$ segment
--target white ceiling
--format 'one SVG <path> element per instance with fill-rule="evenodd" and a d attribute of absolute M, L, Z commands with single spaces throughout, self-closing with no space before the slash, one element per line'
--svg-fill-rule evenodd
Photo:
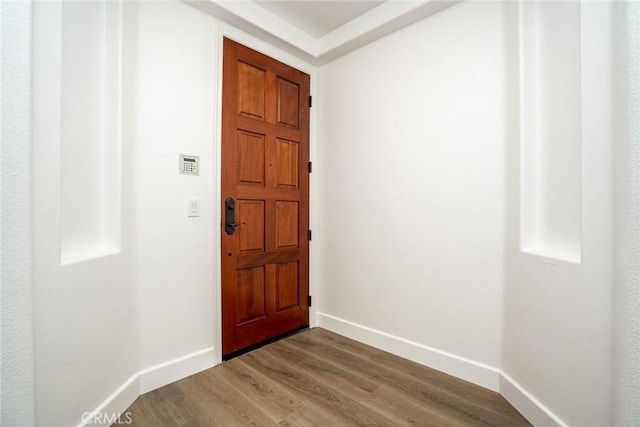
<path fill-rule="evenodd" d="M 366 12 L 385 2 L 383 1 L 338 1 L 328 0 L 324 1 L 310 0 L 284 1 L 262 0 L 254 0 L 257 4 L 271 13 L 278 16 L 303 31 L 316 38 L 320 38 L 351 21 Z"/>
<path fill-rule="evenodd" d="M 455 4 L 463 0 L 392 0 L 380 1 L 358 0 L 202 0 L 182 0 L 224 21 L 241 30 L 261 39 L 314 65 L 321 65 L 373 41 Z"/>

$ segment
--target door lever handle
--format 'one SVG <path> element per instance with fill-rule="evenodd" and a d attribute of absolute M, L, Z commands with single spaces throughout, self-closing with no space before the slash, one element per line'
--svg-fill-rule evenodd
<path fill-rule="evenodd" d="M 239 224 L 235 222 L 235 202 L 233 198 L 229 197 L 225 201 L 225 232 L 230 235 L 234 233 L 235 229 Z"/>

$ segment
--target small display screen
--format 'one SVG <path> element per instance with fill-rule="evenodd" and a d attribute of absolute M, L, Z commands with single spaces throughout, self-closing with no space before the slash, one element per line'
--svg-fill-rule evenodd
<path fill-rule="evenodd" d="M 195 162 L 195 159 L 191 158 L 184 158 L 183 160 L 186 162 Z"/>

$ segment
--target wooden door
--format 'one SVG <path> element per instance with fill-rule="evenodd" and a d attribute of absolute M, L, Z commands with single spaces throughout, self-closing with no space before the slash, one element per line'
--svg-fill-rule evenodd
<path fill-rule="evenodd" d="M 222 182 L 222 309 L 223 356 L 280 335 L 308 325 L 309 225 L 309 104 L 310 76 L 228 39 L 224 39 L 223 75 Z M 232 201 L 235 224 L 227 226 L 228 200 Z"/>

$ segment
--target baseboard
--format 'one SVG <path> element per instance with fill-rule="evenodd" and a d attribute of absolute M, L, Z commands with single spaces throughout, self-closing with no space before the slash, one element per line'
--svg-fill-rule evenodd
<path fill-rule="evenodd" d="M 126 381 L 92 412 L 86 412 L 81 415 L 81 422 L 78 427 L 93 426 L 109 426 L 114 423 L 119 416 L 135 401 L 139 395 L 139 375 L 135 374 Z"/>
<path fill-rule="evenodd" d="M 565 427 L 568 425 L 563 421 L 530 393 L 527 391 L 508 375 L 501 372 L 500 379 L 500 384 L 499 393 L 525 417 L 529 421 L 535 426 L 540 427 L 547 427 L 554 426 Z"/>
<path fill-rule="evenodd" d="M 212 367 L 216 364 L 213 346 L 211 347 L 154 366 L 146 369 L 139 372 L 140 382 L 140 394 L 143 394 L 201 371 Z"/>
<path fill-rule="evenodd" d="M 191 353 L 169 361 L 158 364 L 140 371 L 132 376 L 115 391 L 101 404 L 94 411 L 83 414 L 79 427 L 92 426 L 109 426 L 113 424 L 118 416 L 122 415 L 121 422 L 128 425 L 125 411 L 140 395 L 212 367 L 217 363 L 213 347 Z"/>
<path fill-rule="evenodd" d="M 317 313 L 317 326 L 397 355 L 498 392 L 529 420 L 535 426 L 553 426 L 564 427 L 568 425 L 508 375 L 492 367 L 458 356 L 395 336 L 323 313 Z M 92 412 L 83 414 L 79 427 L 92 426 L 109 426 L 115 421 L 114 414 L 123 414 L 123 419 L 126 423 L 125 411 L 140 395 L 212 367 L 217 363 L 213 348 L 207 348 L 145 369 L 135 374 L 126 381 Z"/>
<path fill-rule="evenodd" d="M 508 401 L 526 418 L 536 427 L 567 427 L 566 423 L 562 420 L 508 375 L 498 369 L 458 356 L 361 325 L 323 313 L 317 313 L 316 321 L 318 326 L 339 334 L 419 363 L 500 393 Z"/>
<path fill-rule="evenodd" d="M 323 313 L 317 313 L 317 322 L 318 326 L 347 337 L 386 351 L 476 384 L 494 391 L 499 391 L 500 371 L 493 367 L 468 359 L 414 342 L 383 332 Z"/>

